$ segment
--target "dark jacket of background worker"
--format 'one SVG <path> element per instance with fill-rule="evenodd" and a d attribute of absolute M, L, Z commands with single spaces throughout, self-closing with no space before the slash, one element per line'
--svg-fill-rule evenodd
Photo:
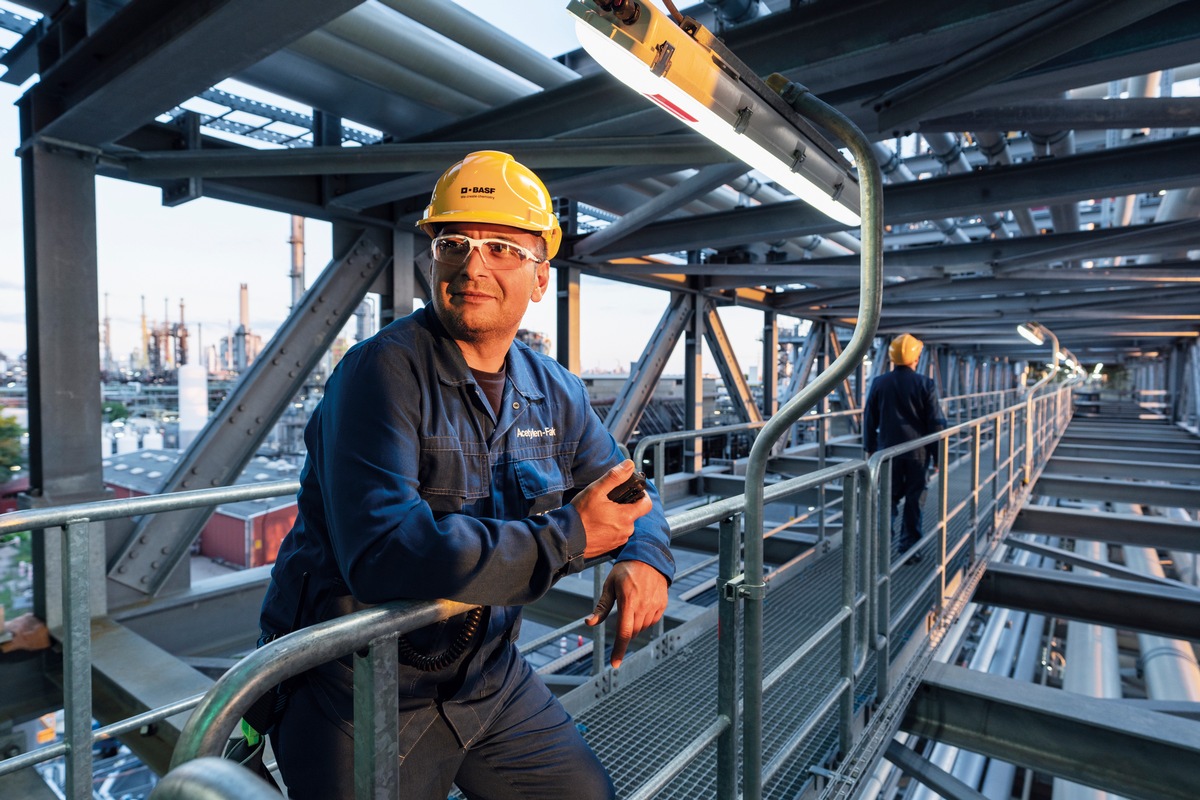
<path fill-rule="evenodd" d="M 906 332 L 893 340 L 889 348 L 889 356 L 894 365 L 893 370 L 873 379 L 863 411 L 863 445 L 867 457 L 877 451 L 903 444 L 942 430 L 945 425 L 935 384 L 932 379 L 918 374 L 915 369 L 923 349 L 923 343 Z M 936 446 L 915 449 L 894 457 L 892 467 L 892 515 L 895 520 L 900 501 L 904 499 L 904 517 L 899 546 L 901 553 L 910 548 L 921 538 L 923 531 L 921 496 L 925 490 L 927 465 L 932 465 L 935 474 L 938 467 Z"/>

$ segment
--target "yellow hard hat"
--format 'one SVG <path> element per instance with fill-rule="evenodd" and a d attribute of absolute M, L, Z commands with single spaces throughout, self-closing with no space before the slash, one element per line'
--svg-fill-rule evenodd
<path fill-rule="evenodd" d="M 560 246 L 562 234 L 558 219 L 554 213 L 550 194 L 540 179 L 528 168 L 518 162 L 509 154 L 496 151 L 478 151 L 469 154 L 448 169 L 437 181 L 430 202 L 417 226 L 431 237 L 436 235 L 437 223 L 472 222 L 499 224 L 539 233 L 546 242 L 546 259 L 553 258 Z"/>
<path fill-rule="evenodd" d="M 892 340 L 889 347 L 889 357 L 894 364 L 914 364 L 919 358 L 924 346 L 920 340 L 908 333 L 904 333 Z"/>

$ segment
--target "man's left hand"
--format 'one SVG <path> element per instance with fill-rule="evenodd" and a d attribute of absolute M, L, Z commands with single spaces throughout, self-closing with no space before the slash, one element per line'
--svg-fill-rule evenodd
<path fill-rule="evenodd" d="M 589 627 L 604 623 L 615 603 L 618 608 L 617 637 L 613 645 L 611 661 L 612 668 L 618 668 L 623 661 L 629 642 L 660 619 L 667 605 L 667 580 L 657 569 L 640 561 L 624 561 L 615 564 L 609 574 L 594 612 L 585 620 Z"/>

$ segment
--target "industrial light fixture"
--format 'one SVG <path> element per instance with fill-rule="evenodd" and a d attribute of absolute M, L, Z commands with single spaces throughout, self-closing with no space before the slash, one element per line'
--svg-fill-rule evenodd
<path fill-rule="evenodd" d="M 674 19 L 649 3 L 632 0 L 571 0 L 567 10 L 576 16 L 577 35 L 582 46 L 608 72 L 693 129 L 702 134 L 808 204 L 837 221 L 854 227 L 860 224 L 860 191 L 849 161 L 810 124 L 802 118 L 704 27 L 687 16 Z"/>
<path fill-rule="evenodd" d="M 1024 339 L 1037 346 L 1041 346 L 1045 341 L 1045 337 L 1041 326 L 1035 322 L 1017 324 L 1017 331 Z"/>

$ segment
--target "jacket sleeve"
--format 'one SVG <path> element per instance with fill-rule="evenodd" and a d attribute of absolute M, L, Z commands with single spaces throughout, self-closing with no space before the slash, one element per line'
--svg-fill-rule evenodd
<path fill-rule="evenodd" d="M 591 406 L 585 387 L 577 381 L 576 397 L 571 407 L 579 411 L 577 422 L 580 426 L 579 442 L 573 467 L 575 489 L 581 490 L 625 458 L 612 435 L 605 427 Z M 666 577 L 669 583 L 674 578 L 675 564 L 670 548 L 670 534 L 660 496 L 653 481 L 647 481 L 647 491 L 653 503 L 652 510 L 636 521 L 632 536 L 615 556 L 614 561 L 640 561 L 654 567 Z"/>
<path fill-rule="evenodd" d="M 569 506 L 545 515 L 516 520 L 483 519 L 457 513 L 436 516 L 420 494 L 418 478 L 423 448 L 437 447 L 437 442 L 420 442 L 420 392 L 428 391 L 409 358 L 388 349 L 367 346 L 348 354 L 329 383 L 317 429 L 311 432 L 310 455 L 318 479 L 331 547 L 346 587 L 360 602 L 377 603 L 400 598 L 423 599 L 445 598 L 488 605 L 522 605 L 541 597 L 560 576 L 582 568 L 585 540 L 578 514 Z"/>

